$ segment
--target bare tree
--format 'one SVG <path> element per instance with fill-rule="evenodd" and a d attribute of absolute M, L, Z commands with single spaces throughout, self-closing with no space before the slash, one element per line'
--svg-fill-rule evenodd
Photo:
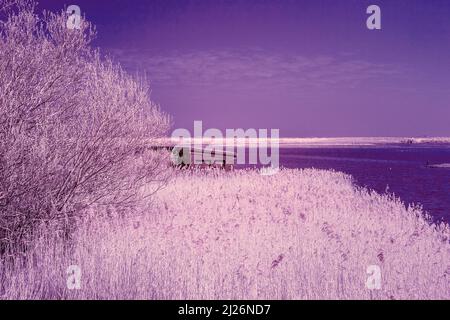
<path fill-rule="evenodd" d="M 131 206 L 161 186 L 166 178 L 163 155 L 150 149 L 154 139 L 165 135 L 169 127 L 169 118 L 149 98 L 149 91 L 144 83 L 129 76 L 117 65 L 108 60 L 101 58 L 99 52 L 89 46 L 96 32 L 89 22 L 82 20 L 81 30 L 66 28 L 67 15 L 63 12 L 59 14 L 45 12 L 41 15 L 35 14 L 35 1 L 19 0 L 0 0 L 0 8 L 3 19 L 0 23 L 0 244 L 2 252 L 27 241 L 37 226 L 43 223 L 58 223 L 66 233 L 74 218 L 92 205 L 112 205 L 116 208 Z M 151 184 L 153 188 L 142 188 Z"/>

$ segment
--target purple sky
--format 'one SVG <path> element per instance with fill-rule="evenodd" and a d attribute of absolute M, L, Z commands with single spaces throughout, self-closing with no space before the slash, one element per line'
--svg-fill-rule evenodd
<path fill-rule="evenodd" d="M 88 0 L 60 1 L 42 0 L 40 7 L 55 10 L 71 4 L 80 5 L 83 14 L 97 26 L 98 36 L 95 44 L 125 66 L 127 70 L 147 75 L 151 82 L 153 100 L 174 117 L 174 128 L 186 128 L 192 130 L 194 120 L 202 120 L 204 128 L 278 128 L 281 136 L 450 136 L 450 0 L 401 0 L 379 1 L 351 0 L 156 0 Z M 369 31 L 366 27 L 366 8 L 372 4 L 380 5 L 382 12 L 382 30 Z"/>

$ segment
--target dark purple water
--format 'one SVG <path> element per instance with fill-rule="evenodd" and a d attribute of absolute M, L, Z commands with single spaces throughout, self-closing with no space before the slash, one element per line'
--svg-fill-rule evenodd
<path fill-rule="evenodd" d="M 403 146 L 356 147 L 284 148 L 280 149 L 280 165 L 289 168 L 309 168 L 332 169 L 352 175 L 358 185 L 367 187 L 383 194 L 388 186 L 388 191 L 398 196 L 407 204 L 420 204 L 437 221 L 443 219 L 448 222 L 450 221 L 450 168 L 431 168 L 426 165 L 450 163 L 450 146 Z"/>

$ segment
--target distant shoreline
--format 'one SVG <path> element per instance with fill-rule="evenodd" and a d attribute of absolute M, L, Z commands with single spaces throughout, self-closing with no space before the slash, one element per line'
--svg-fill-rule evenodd
<path fill-rule="evenodd" d="M 211 138 L 192 138 L 184 140 L 180 139 L 167 138 L 157 139 L 157 143 L 161 145 L 172 146 L 179 144 L 195 144 L 199 146 L 209 145 L 213 143 L 226 146 L 234 143 L 234 145 L 244 145 L 247 147 L 251 144 L 257 144 L 263 142 L 270 144 L 278 143 L 281 148 L 320 147 L 367 147 L 384 145 L 389 146 L 450 146 L 450 137 L 437 137 L 421 138 L 399 137 L 350 137 L 328 138 L 284 138 L 272 139 L 250 138 L 238 137 L 240 138 L 230 139 L 223 138 L 215 140 Z"/>
<path fill-rule="evenodd" d="M 344 137 L 340 138 L 280 138 L 279 140 L 280 146 L 286 147 L 289 146 L 295 147 L 310 146 L 366 146 L 389 145 L 408 146 L 412 145 L 417 146 L 442 145 L 450 145 L 450 137 L 415 138 L 399 137 Z"/>
<path fill-rule="evenodd" d="M 443 168 L 450 169 L 450 163 L 444 163 L 442 164 L 434 164 L 426 165 L 430 168 Z"/>

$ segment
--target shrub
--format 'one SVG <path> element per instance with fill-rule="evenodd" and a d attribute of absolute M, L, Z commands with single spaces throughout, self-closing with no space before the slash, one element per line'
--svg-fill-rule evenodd
<path fill-rule="evenodd" d="M 149 92 L 144 83 L 131 77 L 109 60 L 101 58 L 99 52 L 89 46 L 95 34 L 95 28 L 88 22 L 82 19 L 81 30 L 66 28 L 67 15 L 45 12 L 40 16 L 36 14 L 34 1 L 12 1 L 0 0 L 1 15 L 0 28 L 0 248 L 2 253 L 27 244 L 37 226 L 50 223 L 57 224 L 67 237 L 75 217 L 94 204 L 113 206 L 118 210 L 132 206 L 146 195 L 140 193 L 140 186 L 153 181 L 157 189 L 165 179 L 162 155 L 149 149 L 153 140 L 165 134 L 169 126 L 169 119 L 149 98 Z"/>

